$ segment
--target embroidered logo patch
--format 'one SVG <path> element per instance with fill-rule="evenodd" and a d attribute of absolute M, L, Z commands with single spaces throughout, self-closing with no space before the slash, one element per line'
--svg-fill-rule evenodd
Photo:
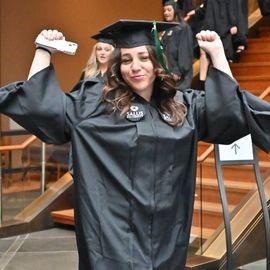
<path fill-rule="evenodd" d="M 143 107 L 139 105 L 131 105 L 129 110 L 126 115 L 126 119 L 130 120 L 131 121 L 138 121 L 144 117 L 145 113 Z"/>
<path fill-rule="evenodd" d="M 171 29 L 167 34 L 168 36 L 172 36 L 173 32 Z"/>
<path fill-rule="evenodd" d="M 171 122 L 171 118 L 170 114 L 166 113 L 161 113 L 161 115 L 164 121 L 169 122 Z"/>

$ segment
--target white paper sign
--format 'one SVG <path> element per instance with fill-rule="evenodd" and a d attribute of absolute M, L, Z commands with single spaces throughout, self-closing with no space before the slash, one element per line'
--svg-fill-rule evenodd
<path fill-rule="evenodd" d="M 253 146 L 250 134 L 236 141 L 229 145 L 224 145 L 220 144 L 219 147 L 219 156 L 221 161 L 232 161 L 243 160 L 241 161 L 248 160 L 252 160 L 254 159 L 253 152 Z"/>

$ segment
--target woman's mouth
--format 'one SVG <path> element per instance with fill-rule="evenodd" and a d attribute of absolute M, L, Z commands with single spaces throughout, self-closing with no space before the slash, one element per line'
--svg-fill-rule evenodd
<path fill-rule="evenodd" d="M 131 79 L 134 80 L 142 80 L 144 77 L 144 75 L 134 75 L 136 76 L 131 76 Z"/>

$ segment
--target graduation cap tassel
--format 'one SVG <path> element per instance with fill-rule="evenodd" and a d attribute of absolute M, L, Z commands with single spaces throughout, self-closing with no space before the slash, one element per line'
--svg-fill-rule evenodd
<path fill-rule="evenodd" d="M 178 0 L 174 0 L 174 11 L 176 14 L 177 10 L 177 4 Z"/>
<path fill-rule="evenodd" d="M 179 16 L 178 4 L 178 0 L 174 0 L 174 20 L 176 20 L 181 21 L 181 20 Z"/>
<path fill-rule="evenodd" d="M 171 73 L 169 69 L 164 60 L 163 53 L 163 49 L 159 39 L 157 30 L 156 25 L 156 21 L 153 21 L 153 26 L 152 30 L 154 34 L 154 39 L 156 51 L 158 60 L 161 65 L 167 74 L 169 74 Z"/>

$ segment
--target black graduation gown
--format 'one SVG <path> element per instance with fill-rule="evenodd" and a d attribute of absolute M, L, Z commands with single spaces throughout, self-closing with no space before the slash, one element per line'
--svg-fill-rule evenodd
<path fill-rule="evenodd" d="M 156 106 L 155 101 L 149 102 L 135 95 L 130 111 L 124 116 L 117 112 L 109 114 L 103 102 L 89 96 L 101 87 L 100 83 L 88 81 L 81 83 L 76 91 L 65 93 L 60 89 L 52 65 L 36 74 L 28 81 L 15 83 L 2 88 L 0 92 L 0 112 L 10 116 L 21 125 L 47 143 L 61 144 L 71 140 L 73 149 L 75 200 L 75 218 L 80 270 L 177 270 L 184 269 L 187 253 L 192 219 L 196 176 L 197 142 L 203 140 L 214 143 L 231 143 L 249 132 L 246 124 L 243 106 L 250 117 L 257 117 L 248 107 L 246 97 L 239 91 L 237 83 L 225 74 L 215 69 L 210 69 L 205 92 L 193 90 L 178 93 L 178 98 L 186 102 L 188 113 L 183 126 L 172 127 L 166 122 L 168 115 L 163 115 Z M 263 119 L 255 133 L 260 133 L 259 127 L 264 124 Z M 263 145 L 269 150 L 269 142 Z"/>
<path fill-rule="evenodd" d="M 91 78 L 91 80 L 94 79 L 92 80 L 97 80 L 95 79 L 99 80 L 99 81 L 104 83 L 107 79 L 107 77 L 106 73 L 103 74 L 103 76 L 101 72 L 95 77 Z M 83 71 L 79 79 L 79 81 L 84 80 L 88 80 L 86 79 L 85 78 L 85 71 Z"/>
<path fill-rule="evenodd" d="M 88 102 L 88 99 L 91 103 L 96 102 L 101 98 L 103 88 L 104 84 L 107 79 L 107 75 L 99 73 L 98 76 L 94 77 L 90 79 L 84 79 L 84 71 L 81 76 L 80 80 L 73 88 L 70 92 L 76 91 L 79 89 L 85 89 L 86 92 L 87 90 L 87 94 L 83 95 L 85 96 L 85 102 Z M 69 158 L 68 165 L 69 171 L 73 176 L 73 167 L 72 150 L 72 146 L 70 146 Z M 89 87 L 85 85 L 92 85 L 96 83 L 98 85 L 95 87 Z"/>
<path fill-rule="evenodd" d="M 191 87 L 191 84 L 193 76 L 193 47 L 194 49 L 193 42 L 193 36 L 192 31 L 189 25 L 183 21 L 179 23 L 179 26 L 173 27 L 165 31 L 162 37 L 161 42 L 163 46 L 164 50 L 166 56 L 168 61 L 168 65 L 171 72 L 181 77 L 180 81 L 177 84 L 177 90 L 185 90 Z"/>
<path fill-rule="evenodd" d="M 196 36 L 196 34 L 200 32 L 202 29 L 205 16 L 206 9 L 205 5 L 201 6 L 200 6 L 194 9 L 195 13 L 196 14 L 192 15 L 188 22 L 188 23 L 190 26 L 193 33 L 194 52 L 194 57 L 199 58 L 200 56 L 200 50 Z"/>
<path fill-rule="evenodd" d="M 252 138 L 253 143 L 262 149 L 266 152 L 270 152 L 270 103 L 260 99 L 248 92 L 244 92 L 244 94 L 242 95 L 246 117 L 249 128 Z"/>
<path fill-rule="evenodd" d="M 235 11 L 236 21 L 237 30 L 237 34 L 232 36 L 233 45 L 235 52 L 237 52 L 239 46 L 244 46 L 246 49 L 247 45 L 248 25 L 248 4 L 247 0 L 235 0 L 233 3 Z M 235 60 L 237 60 L 237 55 L 236 53 L 236 58 Z"/>
<path fill-rule="evenodd" d="M 270 0 L 258 0 L 259 7 L 262 15 L 265 16 L 269 16 L 270 14 Z"/>
<path fill-rule="evenodd" d="M 219 35 L 222 41 L 227 59 L 233 59 L 234 53 L 232 41 L 232 36 L 230 32 L 230 28 L 237 25 L 236 18 L 235 0 L 208 0 L 203 2 L 206 8 L 204 22 L 202 27 L 206 30 L 211 30 L 216 31 Z"/>
<path fill-rule="evenodd" d="M 248 2 L 245 0 L 237 0 L 236 3 L 236 9 L 235 13 L 236 15 L 237 27 L 240 32 L 244 35 L 247 36 L 248 32 Z"/>

